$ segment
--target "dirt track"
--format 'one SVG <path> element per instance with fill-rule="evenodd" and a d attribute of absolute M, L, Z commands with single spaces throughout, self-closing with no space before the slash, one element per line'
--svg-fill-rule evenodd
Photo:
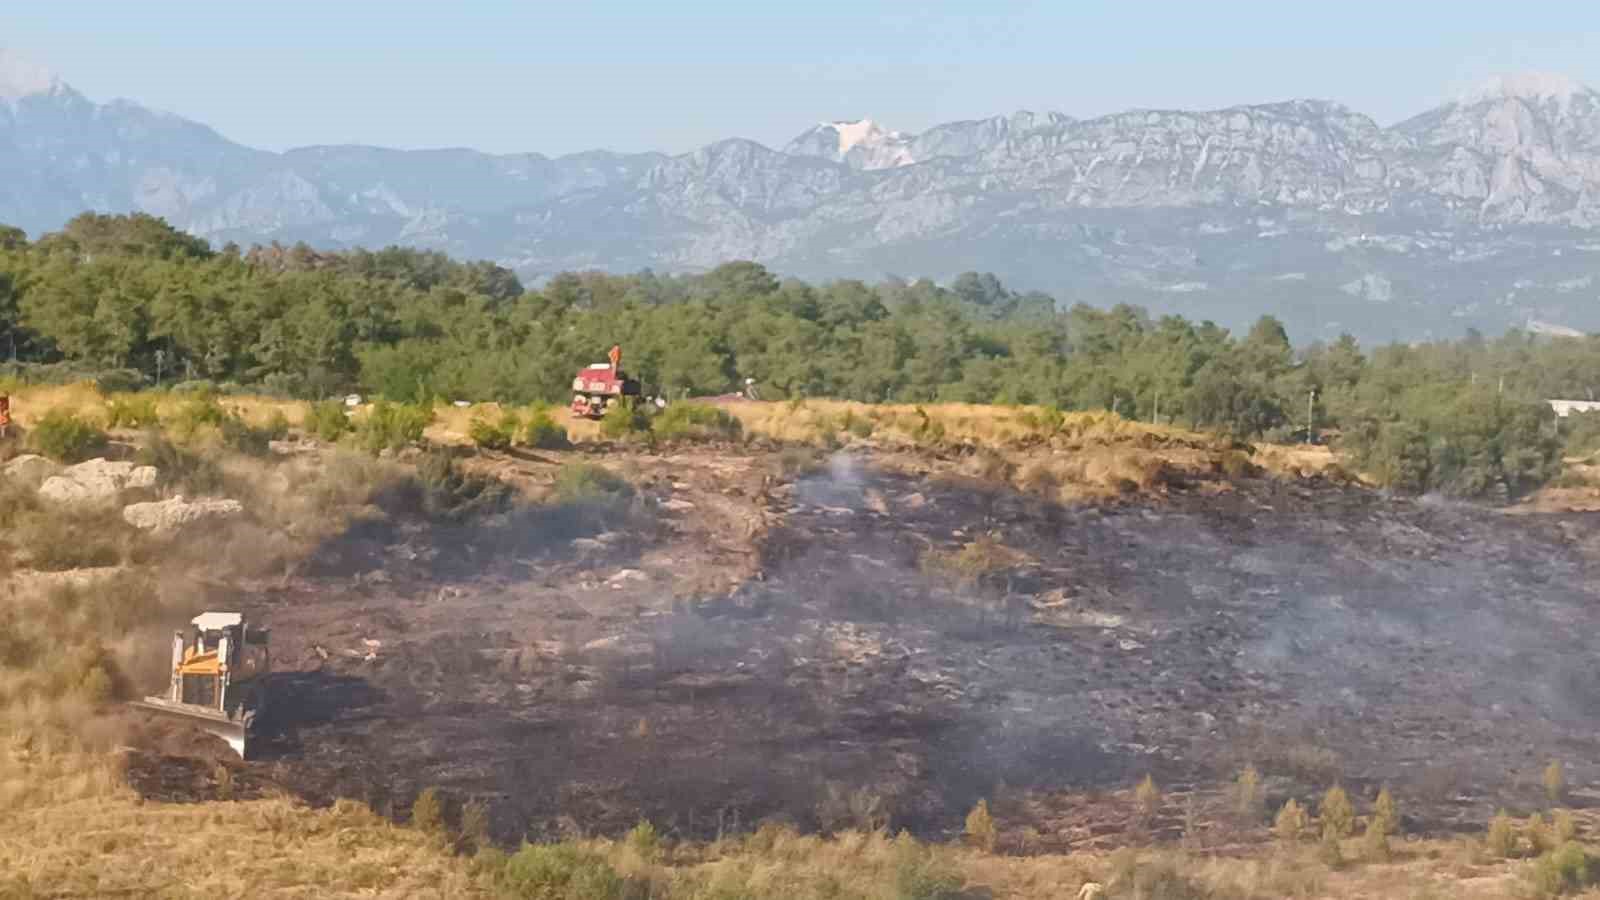
<path fill-rule="evenodd" d="M 1202 818 L 1220 823 L 1221 791 L 1247 761 L 1263 769 L 1269 798 L 1315 792 L 1338 779 L 1364 797 L 1384 781 L 1395 787 L 1415 829 L 1479 826 L 1496 805 L 1534 806 L 1543 764 L 1560 757 L 1574 786 L 1600 781 L 1600 661 L 1592 637 L 1599 616 L 1591 514 L 1510 516 L 1479 508 L 1394 499 L 1354 487 L 1267 479 L 1189 484 L 1158 498 L 1068 508 L 944 473 L 941 463 L 847 454 L 800 480 L 774 479 L 769 456 L 702 452 L 606 458 L 640 486 L 646 500 L 627 523 L 602 532 L 539 511 L 464 530 L 389 523 L 358 528 L 326 547 L 304 576 L 245 594 L 245 612 L 273 625 L 281 730 L 236 784 L 277 784 L 317 800 L 345 794 L 400 812 L 424 785 L 491 800 L 496 836 L 509 840 L 573 829 L 618 831 L 643 818 L 699 836 L 780 815 L 811 827 L 845 814 L 826 786 L 877 794 L 895 824 L 933 835 L 953 832 L 975 798 L 989 796 L 1018 847 L 1117 844 L 1132 826 L 1126 790 L 1148 771 L 1170 792 L 1154 834 L 1176 837 L 1183 793 L 1194 792 Z M 986 534 L 1004 551 L 1001 564 L 972 581 L 926 563 Z M 506 460 L 511 480 L 548 478 L 547 462 Z M 1252 839 L 1253 830 L 1215 824 L 1213 843 Z"/>

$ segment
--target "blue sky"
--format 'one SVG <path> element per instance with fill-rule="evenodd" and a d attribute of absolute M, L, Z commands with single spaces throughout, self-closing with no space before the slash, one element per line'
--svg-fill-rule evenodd
<path fill-rule="evenodd" d="M 1600 2 L 1364 2 L 1067 2 L 879 2 L 834 0 L 776 3 L 693 0 L 562 2 L 278 0 L 268 3 L 182 0 L 0 3 L 0 44 L 44 64 L 95 100 L 125 97 L 205 122 L 236 141 L 267 148 L 350 142 L 403 147 L 468 146 L 495 152 L 534 151 L 555 154 L 593 148 L 681 152 L 722 137 L 741 136 L 778 146 L 816 121 L 868 116 L 889 127 L 915 132 L 938 122 L 1030 109 L 1089 116 L 1135 107 L 1211 107 L 1303 97 L 1337 99 L 1388 125 L 1500 73 L 1532 70 L 1559 72 L 1600 87 Z"/>

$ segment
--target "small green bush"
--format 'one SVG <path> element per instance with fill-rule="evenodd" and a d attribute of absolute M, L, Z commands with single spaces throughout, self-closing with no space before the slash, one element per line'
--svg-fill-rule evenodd
<path fill-rule="evenodd" d="M 1536 856 L 1552 850 L 1559 846 L 1553 839 L 1552 833 L 1539 813 L 1535 812 L 1530 815 L 1523 828 L 1523 834 L 1532 855 Z"/>
<path fill-rule="evenodd" d="M 158 423 L 159 419 L 156 398 L 148 395 L 118 394 L 108 399 L 106 404 L 107 416 L 107 428 L 144 428 Z"/>
<path fill-rule="evenodd" d="M 1561 803 L 1565 795 L 1566 789 L 1566 780 L 1563 764 L 1558 760 L 1552 760 L 1545 769 L 1543 775 L 1543 784 L 1548 801 L 1553 805 L 1557 805 Z"/>
<path fill-rule="evenodd" d="M 373 407 L 366 418 L 360 422 L 356 429 L 357 439 L 361 446 L 369 452 L 376 453 L 386 449 L 397 450 L 421 441 L 425 429 L 433 418 L 432 408 L 409 404 L 398 404 L 379 400 Z"/>
<path fill-rule="evenodd" d="M 329 443 L 335 442 L 351 430 L 351 424 L 343 404 L 335 399 L 314 403 L 309 405 L 305 419 L 305 430 L 320 440 Z"/>
<path fill-rule="evenodd" d="M 28 435 L 28 443 L 36 452 L 61 462 L 75 463 L 88 459 L 105 446 L 107 437 L 101 429 L 92 423 L 70 412 L 58 409 L 49 412 L 36 423 Z"/>
<path fill-rule="evenodd" d="M 603 436 L 611 440 L 631 440 L 650 434 L 651 423 L 650 416 L 643 405 L 635 402 L 630 398 L 624 398 L 602 416 L 600 430 Z"/>
<path fill-rule="evenodd" d="M 627 480 L 598 464 L 578 462 L 565 464 L 558 472 L 554 484 L 554 497 L 558 502 L 575 505 L 616 508 L 627 505 L 634 497 L 634 488 Z"/>
<path fill-rule="evenodd" d="M 1321 803 L 1320 816 L 1324 831 L 1330 830 L 1339 840 L 1348 837 L 1353 833 L 1354 823 L 1354 810 L 1345 790 L 1339 786 L 1334 786 L 1326 792 Z"/>
<path fill-rule="evenodd" d="M 166 423 L 170 429 L 182 439 L 187 440 L 193 438 L 198 431 L 205 427 L 220 428 L 229 417 L 225 410 L 216 402 L 214 395 L 208 392 L 202 393 L 184 402 Z"/>
<path fill-rule="evenodd" d="M 571 447 L 567 430 L 556 422 L 548 409 L 537 409 L 530 415 L 523 436 L 523 441 L 527 446 L 547 450 L 557 450 Z"/>
<path fill-rule="evenodd" d="M 993 853 L 997 840 L 997 831 L 995 823 L 989 811 L 986 800 L 980 799 L 966 817 L 964 833 L 972 844 L 987 853 Z"/>
<path fill-rule="evenodd" d="M 476 516 L 489 514 L 505 509 L 511 498 L 511 489 L 503 481 L 490 475 L 463 471 L 447 451 L 435 449 L 425 454 L 417 464 L 417 478 L 422 490 L 422 509 L 428 516 L 453 521 L 460 521 Z"/>
<path fill-rule="evenodd" d="M 274 409 L 261 429 L 267 436 L 269 440 L 284 440 L 290 432 L 290 423 L 286 414 L 280 409 Z"/>
<path fill-rule="evenodd" d="M 1397 834 L 1400 826 L 1399 814 L 1397 804 L 1389 788 L 1385 786 L 1380 791 L 1374 803 L 1373 818 L 1383 824 L 1383 833 L 1387 835 Z"/>
<path fill-rule="evenodd" d="M 472 799 L 462 806 L 460 833 L 462 841 L 469 847 L 480 852 L 491 848 L 490 839 L 490 822 L 488 805 L 480 799 Z"/>
<path fill-rule="evenodd" d="M 1485 838 L 1485 850 L 1492 858 L 1501 859 L 1509 858 L 1515 855 L 1517 846 L 1517 833 L 1513 822 L 1504 810 L 1500 810 L 1490 821 Z"/>
<path fill-rule="evenodd" d="M 1535 889 L 1540 896 L 1551 897 L 1578 892 L 1595 883 L 1595 866 L 1581 845 L 1569 842 L 1557 849 L 1543 855 L 1535 861 L 1531 874 Z"/>
<path fill-rule="evenodd" d="M 256 428 L 238 416 L 229 414 L 224 416 L 218 426 L 218 432 L 224 445 L 246 455 L 263 456 L 269 452 L 273 431 L 269 428 Z"/>
<path fill-rule="evenodd" d="M 1140 823 L 1146 825 L 1152 822 L 1160 808 L 1162 801 L 1162 794 L 1151 776 L 1148 775 L 1138 784 L 1134 792 L 1135 813 Z"/>
<path fill-rule="evenodd" d="M 1260 817 L 1262 804 L 1260 786 L 1260 774 L 1254 765 L 1247 765 L 1236 780 L 1234 794 L 1234 810 L 1241 822 L 1248 823 L 1255 823 Z"/>
<path fill-rule="evenodd" d="M 1576 839 L 1577 833 L 1577 827 L 1575 819 L 1570 811 L 1563 809 L 1555 811 L 1552 815 L 1552 831 L 1554 840 L 1559 847 Z"/>
<path fill-rule="evenodd" d="M 650 427 L 658 437 L 667 440 L 736 440 L 742 435 L 742 426 L 738 419 L 719 407 L 705 404 L 681 402 L 671 405 L 655 417 Z"/>
<path fill-rule="evenodd" d="M 183 493 L 193 496 L 222 492 L 223 487 L 223 474 L 216 462 L 209 457 L 180 447 L 169 439 L 157 428 L 151 426 L 145 430 L 135 457 L 137 464 L 156 467 L 161 484 L 180 487 Z"/>
<path fill-rule="evenodd" d="M 1391 850 L 1388 840 L 1385 820 L 1379 816 L 1375 815 L 1368 820 L 1361 842 L 1362 855 L 1369 862 L 1388 862 L 1391 857 Z"/>
<path fill-rule="evenodd" d="M 429 834 L 438 834 L 444 831 L 443 808 L 436 788 L 428 787 L 421 791 L 415 799 L 412 806 L 410 823 L 413 828 Z"/>
<path fill-rule="evenodd" d="M 513 412 L 504 412 L 497 423 L 476 417 L 469 423 L 468 434 L 471 440 L 480 448 L 492 450 L 506 450 L 512 445 L 522 426 L 520 419 Z"/>
<path fill-rule="evenodd" d="M 918 843 L 903 831 L 895 840 L 895 896 L 900 900 L 957 900 L 962 896 L 963 882 L 936 854 Z"/>
<path fill-rule="evenodd" d="M 1306 826 L 1306 817 L 1303 809 L 1295 799 L 1291 798 L 1286 802 L 1277 815 L 1274 824 L 1274 832 L 1279 841 L 1287 845 L 1291 845 L 1297 843 Z"/>
<path fill-rule="evenodd" d="M 625 839 L 628 846 L 636 852 L 640 858 L 648 862 L 654 862 L 660 855 L 661 843 L 659 834 L 656 828 L 648 821 L 641 821 L 632 829 L 628 833 Z"/>
<path fill-rule="evenodd" d="M 506 862 L 500 879 L 511 896 L 533 900 L 621 900 L 626 896 L 628 882 L 598 854 L 568 844 L 548 845 L 526 844 Z"/>

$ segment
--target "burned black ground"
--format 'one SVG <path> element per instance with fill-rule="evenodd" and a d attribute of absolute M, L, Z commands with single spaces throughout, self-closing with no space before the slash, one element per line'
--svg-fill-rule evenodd
<path fill-rule="evenodd" d="M 1204 809 L 1225 807 L 1227 786 L 1246 763 L 1262 770 L 1269 799 L 1313 794 L 1337 780 L 1361 797 L 1388 783 L 1402 798 L 1412 828 L 1439 831 L 1480 824 L 1496 806 L 1531 808 L 1540 802 L 1539 773 L 1550 759 L 1564 760 L 1577 803 L 1599 777 L 1600 671 L 1592 637 L 1599 617 L 1589 515 L 1512 516 L 1480 507 L 1395 498 L 1351 485 L 1254 477 L 1099 505 L 1064 506 L 996 486 L 861 455 L 838 455 L 825 470 L 776 484 L 759 455 L 613 458 L 640 485 L 644 499 L 629 517 L 579 534 L 536 513 L 444 530 L 403 522 L 346 534 L 304 575 L 240 593 L 248 614 L 273 624 L 282 668 L 278 733 L 242 772 L 316 800 L 351 795 L 400 814 L 423 786 L 490 801 L 495 834 L 505 840 L 577 830 L 617 832 L 646 817 L 669 831 L 702 836 L 779 816 L 811 828 L 878 814 L 924 835 L 950 835 L 977 797 L 993 798 L 1004 827 L 1043 848 L 1120 842 L 1133 827 L 1125 791 L 1148 773 L 1170 794 L 1154 836 L 1174 836 L 1177 794 L 1194 794 Z M 936 563 L 976 541 L 993 562 L 969 573 Z"/>

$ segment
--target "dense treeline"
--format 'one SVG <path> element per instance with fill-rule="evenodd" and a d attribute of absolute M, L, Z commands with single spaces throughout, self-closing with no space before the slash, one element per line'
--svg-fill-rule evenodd
<path fill-rule="evenodd" d="M 1294 350 L 1280 323 L 1264 316 L 1246 334 L 1128 307 L 1060 309 L 1046 294 L 1009 292 L 994 276 L 967 273 L 950 284 L 840 281 L 817 285 L 780 279 L 754 263 L 734 262 L 698 276 L 563 274 L 530 291 L 504 267 L 408 249 L 324 253 L 303 246 L 214 249 L 152 217 L 84 215 L 33 242 L 16 229 L 0 229 L 0 353 L 23 367 L 48 363 L 84 371 L 125 370 L 135 382 L 206 380 L 313 399 L 357 388 L 396 399 L 563 400 L 572 373 L 618 342 L 648 392 L 675 397 L 725 392 L 752 378 L 767 398 L 826 396 L 868 401 L 1026 403 L 1069 409 L 1098 408 L 1250 436 L 1290 437 L 1311 423 L 1318 433 L 1338 433 L 1365 467 L 1396 487 L 1471 495 L 1518 493 L 1549 478 L 1558 466 L 1559 435 L 1544 397 L 1588 397 L 1600 383 L 1600 342 L 1590 339 L 1543 340 L 1515 332 L 1500 338 L 1377 348 L 1369 357 L 1348 336 Z"/>

